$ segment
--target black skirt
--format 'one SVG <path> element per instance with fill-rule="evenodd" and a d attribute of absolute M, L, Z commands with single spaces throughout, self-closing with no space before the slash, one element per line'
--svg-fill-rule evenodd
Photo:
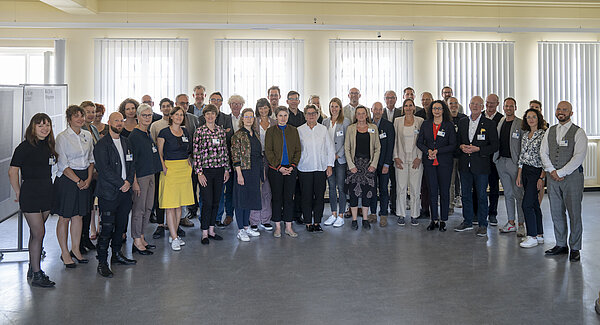
<path fill-rule="evenodd" d="M 84 190 L 80 190 L 75 183 L 64 174 L 56 179 L 54 187 L 55 191 L 53 202 L 52 214 L 56 214 L 65 218 L 70 218 L 73 216 L 83 216 L 88 214 L 91 208 L 90 201 L 91 192 L 89 187 Z M 86 170 L 73 170 L 78 177 L 83 181 L 87 180 L 88 174 L 87 168 Z"/>
<path fill-rule="evenodd" d="M 37 213 L 51 210 L 53 199 L 53 186 L 51 178 L 45 179 L 36 179 L 24 180 L 21 187 L 19 199 L 20 208 L 23 213 Z"/>

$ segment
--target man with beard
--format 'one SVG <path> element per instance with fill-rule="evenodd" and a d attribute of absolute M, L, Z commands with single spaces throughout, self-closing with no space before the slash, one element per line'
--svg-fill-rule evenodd
<path fill-rule="evenodd" d="M 132 199 L 130 189 L 134 179 L 135 173 L 132 155 L 126 138 L 120 135 L 124 124 L 122 115 L 118 112 L 114 112 L 109 117 L 108 123 L 109 127 L 109 135 L 100 139 L 94 149 L 95 166 L 98 173 L 98 178 L 96 192 L 99 202 L 99 207 L 101 215 L 100 222 L 101 229 L 97 245 L 98 273 L 104 277 L 112 277 L 113 274 L 107 263 L 109 243 L 112 250 L 111 264 L 116 263 L 127 265 L 136 264 L 136 260 L 126 258 L 121 251 L 122 241 L 122 235 L 127 224 L 127 219 L 132 207 Z"/>
<path fill-rule="evenodd" d="M 546 255 L 556 255 L 567 254 L 570 247 L 570 262 L 576 262 L 580 260 L 582 233 L 581 209 L 584 185 L 584 177 L 582 164 L 585 159 L 588 140 L 584 130 L 573 123 L 571 117 L 573 113 L 571 103 L 562 100 L 557 106 L 555 115 L 560 123 L 550 127 L 545 134 L 541 144 L 540 151 L 541 158 L 545 171 L 549 174 L 547 187 L 556 241 L 555 247 L 546 251 Z M 567 228 L 566 211 L 569 215 L 570 227 Z M 569 247 L 567 247 L 567 235 L 569 239 Z"/>

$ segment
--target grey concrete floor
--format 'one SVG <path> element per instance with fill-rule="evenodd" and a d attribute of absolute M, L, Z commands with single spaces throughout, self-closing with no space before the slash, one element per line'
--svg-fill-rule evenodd
<path fill-rule="evenodd" d="M 368 231 L 352 231 L 348 221 L 342 229 L 326 228 L 323 234 L 306 233 L 304 227 L 294 226 L 300 237 L 293 239 L 287 236 L 277 239 L 268 231 L 247 243 L 236 240 L 234 226 L 219 231 L 226 239 L 221 242 L 212 242 L 207 246 L 201 245 L 197 219 L 195 229 L 187 228 L 186 245 L 180 252 L 172 252 L 166 239 L 149 241 L 158 246 L 153 256 L 134 255 L 138 262 L 137 266 L 113 266 L 115 277 L 108 280 L 97 275 L 94 253 L 88 253 L 91 263 L 66 270 L 59 259 L 59 250 L 55 234 L 56 216 L 48 220 L 45 247 L 48 255 L 43 261 L 43 269 L 58 284 L 52 289 L 33 288 L 26 281 L 27 253 L 6 254 L 0 264 L 0 324 L 233 324 L 237 323 L 266 324 L 600 324 L 600 317 L 594 311 L 594 302 L 600 289 L 600 223 L 597 217 L 600 209 L 600 193 L 586 193 L 584 197 L 584 234 L 581 263 L 570 263 L 566 256 L 550 258 L 544 256 L 543 251 L 553 246 L 554 241 L 547 197 L 543 203 L 546 244 L 530 249 L 519 248 L 517 236 L 499 234 L 496 227 L 490 227 L 487 238 L 477 238 L 474 232 L 456 233 L 451 230 L 461 221 L 460 208 L 450 219 L 448 233 L 427 232 L 425 219 L 420 226 L 397 226 L 393 218 L 387 228 L 374 227 Z M 15 246 L 16 219 L 0 224 L 0 248 Z M 499 222 L 506 222 L 504 202 L 501 196 L 499 207 Z M 154 224 L 145 231 L 150 238 Z M 131 255 L 129 239 L 127 255 Z"/>

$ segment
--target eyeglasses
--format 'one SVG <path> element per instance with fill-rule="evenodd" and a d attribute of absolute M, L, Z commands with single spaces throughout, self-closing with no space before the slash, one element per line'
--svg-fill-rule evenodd
<path fill-rule="evenodd" d="M 312 116 L 319 114 L 316 112 L 308 112 L 306 113 L 305 114 L 305 115 Z"/>
<path fill-rule="evenodd" d="M 389 100 L 396 99 L 396 97 L 394 96 L 390 97 L 384 97 L 385 100 Z"/>
<path fill-rule="evenodd" d="M 293 101 L 298 101 L 299 99 L 300 98 L 288 97 L 288 100 Z"/>
<path fill-rule="evenodd" d="M 533 119 L 537 120 L 537 116 L 527 116 L 526 119 L 529 120 L 535 120 Z"/>
<path fill-rule="evenodd" d="M 189 104 L 189 102 L 181 102 L 177 103 L 179 106 L 188 106 Z"/>
<path fill-rule="evenodd" d="M 141 117 L 148 118 L 152 117 L 153 114 L 140 114 Z"/>
<path fill-rule="evenodd" d="M 357 92 L 351 92 L 348 94 L 353 95 L 358 95 L 361 93 Z"/>
<path fill-rule="evenodd" d="M 209 102 L 221 102 L 224 100 L 220 99 L 213 98 L 209 100 L 211 101 Z"/>
<path fill-rule="evenodd" d="M 247 120 L 251 119 L 254 119 L 256 117 L 252 116 L 243 116 L 244 119 L 249 119 Z"/>
<path fill-rule="evenodd" d="M 432 110 L 443 110 L 443 107 L 432 107 Z"/>

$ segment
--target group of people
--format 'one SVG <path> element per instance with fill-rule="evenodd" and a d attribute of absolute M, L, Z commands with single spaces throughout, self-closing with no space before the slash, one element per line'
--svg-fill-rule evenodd
<path fill-rule="evenodd" d="M 570 261 L 578 261 L 581 244 L 581 205 L 583 194 L 583 167 L 588 140 L 583 130 L 571 122 L 572 108 L 569 102 L 558 102 L 555 115 L 560 123 L 549 127 L 542 116 L 540 101 L 533 100 L 521 119 L 516 116 L 517 101 L 510 97 L 503 100 L 504 115 L 497 111 L 499 97 L 491 93 L 485 100 L 477 95 L 469 101 L 470 115 L 466 115 L 449 87 L 442 88 L 442 99 L 434 101 L 431 93 L 422 93 L 420 107 L 415 104 L 413 88 L 404 89 L 402 107 L 396 107 L 396 92 L 386 91 L 383 103 L 375 102 L 370 109 L 359 104 L 360 91 L 353 87 L 348 94 L 351 103 L 344 106 L 339 98 L 331 98 L 324 113 L 318 96 L 311 96 L 307 105 L 300 110 L 300 93 L 289 91 L 285 106 L 280 105 L 281 93 L 277 85 L 268 89 L 266 98 L 259 99 L 254 108 L 244 108 L 244 99 L 237 94 L 228 99 L 232 114 L 222 113 L 223 96 L 216 91 L 205 105 L 205 86 L 195 86 L 191 106 L 187 94 L 159 101 L 161 116 L 153 112 L 154 103 L 149 95 L 142 97 L 142 103 L 128 97 L 103 124 L 104 106 L 88 101 L 66 108 L 68 127 L 54 138 L 51 118 L 43 112 L 33 115 L 22 143 L 15 149 L 9 172 L 10 181 L 31 231 L 29 243 L 30 264 L 27 276 L 35 286 L 48 287 L 56 284 L 39 268 L 46 221 L 50 213 L 59 215 L 56 232 L 63 262 L 68 269 L 88 262 L 83 255 L 90 249 L 97 249 L 98 273 L 106 278 L 114 275 L 108 263 L 108 247 L 112 248 L 111 264 L 136 264 L 121 251 L 129 225 L 133 239 L 132 252 L 148 256 L 156 246 L 147 242 L 144 231 L 151 220 L 159 225 L 152 236 L 157 240 L 167 233 L 172 250 L 179 251 L 185 244 L 183 227 L 191 227 L 200 210 L 201 244 L 224 240 L 215 230 L 230 225 L 235 217 L 238 227 L 237 238 L 244 243 L 261 234 L 259 230 L 273 231 L 273 237 L 298 237 L 291 223 L 304 224 L 308 232 L 323 232 L 323 226 L 341 227 L 351 217 L 351 229 L 359 229 L 358 216 L 362 216 L 362 228 L 367 231 L 378 219 L 381 227 L 388 226 L 388 213 L 397 216 L 397 225 L 419 225 L 418 217 L 429 217 L 428 230 L 446 231 L 448 218 L 456 207 L 462 207 L 463 222 L 453 230 L 460 232 L 471 230 L 476 223 L 478 236 L 487 236 L 487 225 L 497 226 L 498 181 L 503 185 L 508 221 L 499 231 L 525 237 L 519 246 L 529 248 L 544 242 L 540 204 L 546 180 L 557 245 L 545 253 L 549 255 L 570 254 Z M 323 222 L 326 185 L 332 214 Z M 568 231 L 565 210 L 570 216 L 570 237 Z M 100 226 L 96 232 L 96 213 Z"/>

